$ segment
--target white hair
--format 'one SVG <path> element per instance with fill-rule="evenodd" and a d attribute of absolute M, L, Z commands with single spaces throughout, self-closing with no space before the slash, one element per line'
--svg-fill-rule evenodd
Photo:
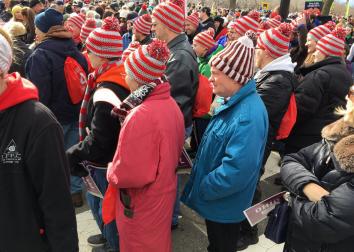
<path fill-rule="evenodd" d="M 12 54 L 12 50 L 10 45 L 6 38 L 0 33 L 0 72 L 3 73 L 7 73 L 12 63 L 12 59 L 13 55 Z"/>

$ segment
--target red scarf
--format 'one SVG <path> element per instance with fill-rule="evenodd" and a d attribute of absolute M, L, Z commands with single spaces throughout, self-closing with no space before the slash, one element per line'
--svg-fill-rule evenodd
<path fill-rule="evenodd" d="M 29 81 L 21 77 L 19 73 L 13 73 L 6 75 L 5 79 L 7 86 L 4 92 L 0 96 L 0 112 L 28 100 L 39 100 L 38 92 L 37 88 Z"/>

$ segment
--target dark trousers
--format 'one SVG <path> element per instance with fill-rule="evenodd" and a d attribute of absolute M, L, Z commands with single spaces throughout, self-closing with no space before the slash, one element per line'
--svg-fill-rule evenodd
<path fill-rule="evenodd" d="M 208 252 L 235 252 L 237 249 L 237 243 L 239 235 L 240 229 L 240 223 L 219 223 L 208 220 L 205 220 L 206 224 L 209 243 Z"/>

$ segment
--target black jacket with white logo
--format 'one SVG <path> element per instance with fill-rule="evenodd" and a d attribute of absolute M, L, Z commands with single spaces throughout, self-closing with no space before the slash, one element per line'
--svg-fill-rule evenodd
<path fill-rule="evenodd" d="M 30 100 L 0 112 L 0 193 L 1 197 L 0 218 L 0 252 L 21 252 L 25 251 L 46 252 L 69 252 L 78 251 L 78 239 L 77 235 L 75 213 L 72 205 L 69 186 L 69 171 L 64 149 L 62 129 L 52 113 L 43 104 Z"/>

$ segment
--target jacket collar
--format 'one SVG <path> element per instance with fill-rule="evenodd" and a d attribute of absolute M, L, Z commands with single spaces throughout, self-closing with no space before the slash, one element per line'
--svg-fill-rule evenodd
<path fill-rule="evenodd" d="M 145 101 L 153 100 L 157 100 L 168 99 L 170 96 L 170 86 L 168 82 L 166 82 L 161 84 L 160 84 L 156 86 L 146 99 Z"/>
<path fill-rule="evenodd" d="M 183 33 L 177 36 L 172 40 L 168 43 L 168 48 L 171 49 L 180 43 L 187 41 L 187 36 Z"/>
<path fill-rule="evenodd" d="M 300 73 L 304 76 L 309 73 L 317 69 L 327 65 L 336 64 L 343 64 L 343 60 L 339 57 L 337 57 L 331 56 L 324 60 L 313 64 L 307 67 L 304 67 L 299 69 Z"/>
<path fill-rule="evenodd" d="M 255 81 L 252 79 L 247 83 L 226 102 L 217 109 L 216 110 L 214 115 L 216 115 L 222 112 L 223 111 L 228 109 L 234 106 L 244 99 L 246 97 L 253 93 L 257 92 L 256 91 Z"/>

